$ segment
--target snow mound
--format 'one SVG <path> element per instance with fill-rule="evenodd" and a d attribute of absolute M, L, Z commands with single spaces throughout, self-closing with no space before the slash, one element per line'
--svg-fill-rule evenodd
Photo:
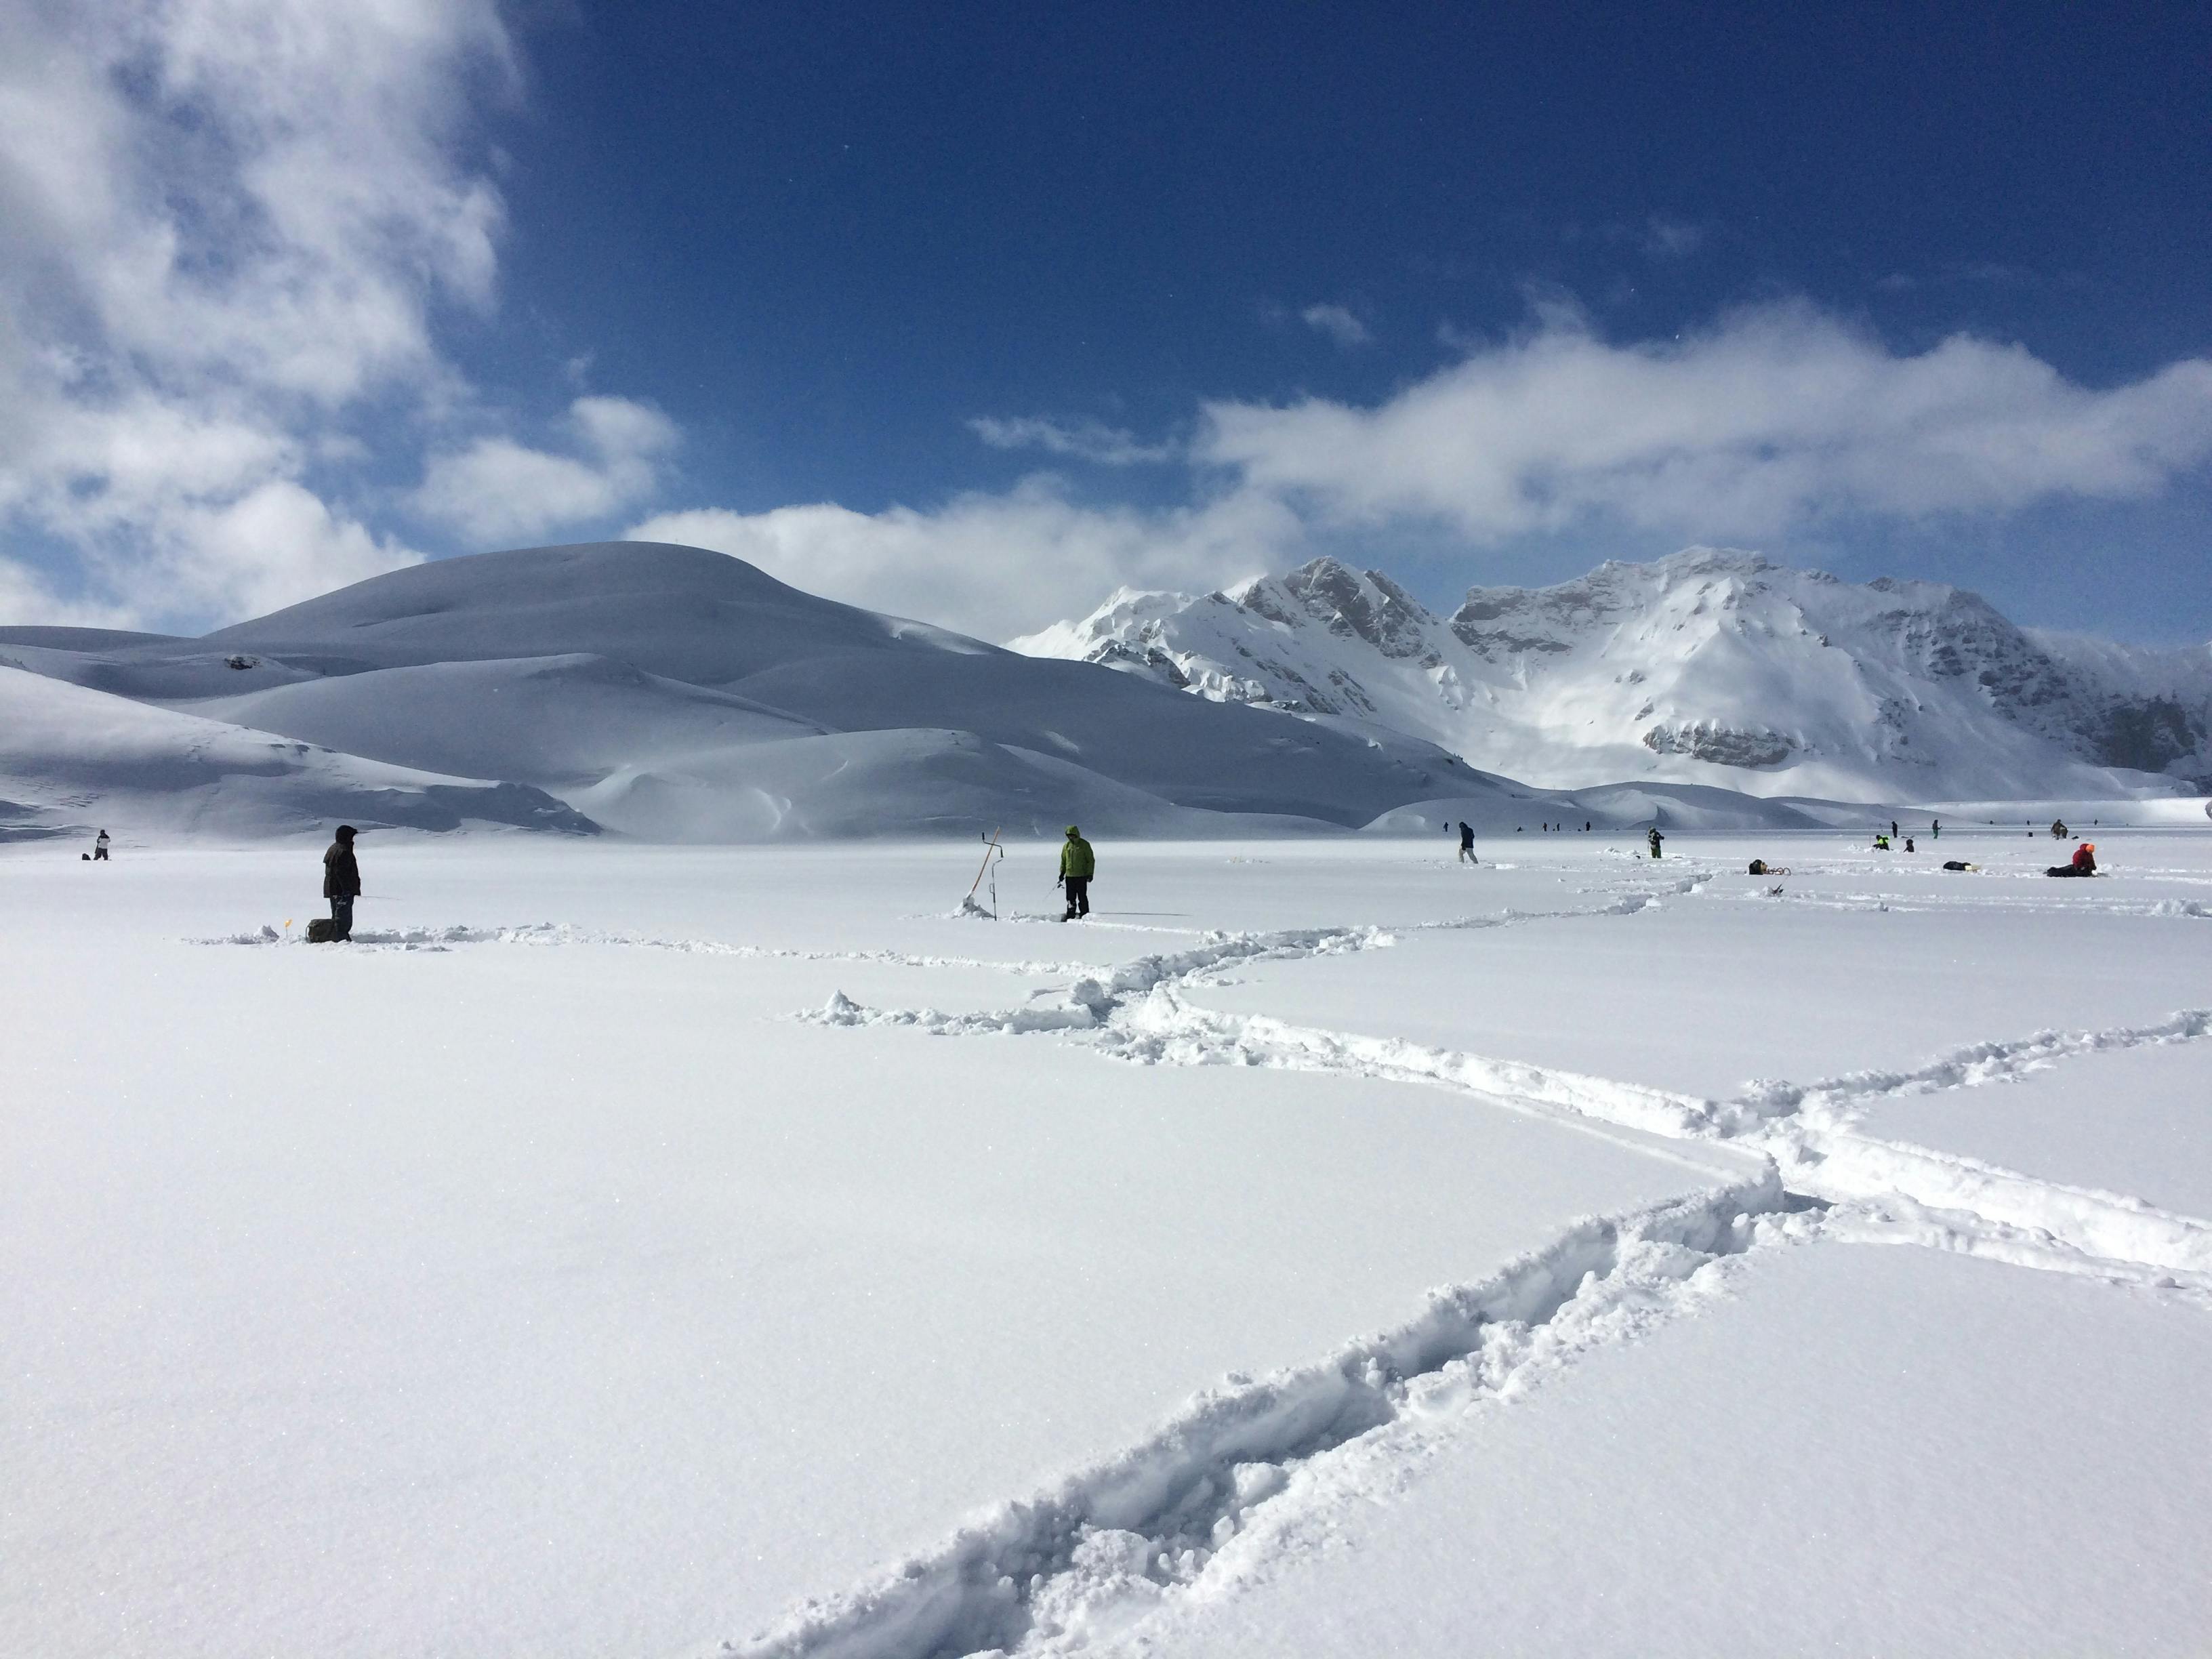
<path fill-rule="evenodd" d="M 489 553 L 435 562 L 394 571 L 206 636 L 205 646 L 317 665 L 324 672 L 502 659 L 591 655 L 611 658 L 660 678 L 708 686 L 724 684 L 787 662 L 846 652 L 873 655 L 1000 654 L 995 648 L 939 629 L 822 599 L 787 586 L 742 561 L 696 548 L 646 543 L 605 543 Z"/>

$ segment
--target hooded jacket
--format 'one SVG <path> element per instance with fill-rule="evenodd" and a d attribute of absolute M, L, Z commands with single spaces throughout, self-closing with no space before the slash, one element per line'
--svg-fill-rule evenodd
<path fill-rule="evenodd" d="M 324 855 L 325 876 L 323 896 L 326 898 L 350 898 L 357 896 L 362 890 L 361 880 L 350 837 L 335 840 Z"/>
<path fill-rule="evenodd" d="M 1061 851 L 1060 873 L 1063 878 L 1089 879 L 1095 872 L 1095 856 L 1091 844 L 1079 835 L 1075 826 L 1070 826 Z"/>

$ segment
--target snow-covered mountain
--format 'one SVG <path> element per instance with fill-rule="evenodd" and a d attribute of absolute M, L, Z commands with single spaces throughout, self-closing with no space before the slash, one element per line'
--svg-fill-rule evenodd
<path fill-rule="evenodd" d="M 1477 768 L 1562 789 L 1632 779 L 1714 784 L 1747 793 L 1873 801 L 2181 793 L 2212 777 L 2212 649 L 2154 651 L 2016 628 L 1979 596 L 1947 586 L 1882 579 L 1863 586 L 1778 565 L 1756 554 L 1696 548 L 1646 565 L 1609 562 L 1581 579 L 1544 589 L 1475 587 L 1449 617 L 1429 612 L 1387 575 L 1325 559 L 1207 596 L 1121 591 L 1090 616 L 1012 642 L 1013 649 L 1102 664 L 1214 702 L 1245 703 L 1416 735 L 1457 753 Z"/>
<path fill-rule="evenodd" d="M 606 544 L 484 554 L 399 570 L 200 639 L 0 628 L 1 823 L 33 829 L 106 818 L 162 829 L 210 824 L 247 834 L 349 817 L 362 823 L 486 822 L 614 829 L 660 840 L 742 841 L 896 833 L 1051 833 L 1074 819 L 1110 834 L 1229 834 L 1263 828 L 1356 827 L 1408 804 L 1498 787 L 1429 743 L 1206 702 L 1080 664 L 1041 661 L 942 629 L 811 597 L 725 555 L 666 544 Z"/>

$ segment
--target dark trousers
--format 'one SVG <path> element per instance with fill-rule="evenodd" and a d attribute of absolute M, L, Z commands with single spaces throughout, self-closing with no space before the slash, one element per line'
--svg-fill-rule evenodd
<path fill-rule="evenodd" d="M 1064 878 L 1066 904 L 1066 917 L 1069 919 L 1088 915 L 1090 908 L 1087 894 L 1089 878 L 1068 877 Z"/>
<path fill-rule="evenodd" d="M 93 856 L 94 861 L 106 861 L 109 860 L 109 850 L 107 847 L 100 845 L 95 845 Z"/>
<path fill-rule="evenodd" d="M 343 942 L 349 938 L 352 923 L 355 898 L 349 896 L 332 896 L 330 900 L 333 939 Z"/>

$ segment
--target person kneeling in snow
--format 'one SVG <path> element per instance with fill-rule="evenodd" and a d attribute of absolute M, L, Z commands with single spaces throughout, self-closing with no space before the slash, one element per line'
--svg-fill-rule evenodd
<path fill-rule="evenodd" d="M 2049 867 L 2045 872 L 2048 877 L 2090 877 L 2098 874 L 2094 843 L 2083 842 L 2075 851 L 2069 866 Z"/>
<path fill-rule="evenodd" d="M 1060 858 L 1060 884 L 1065 889 L 1066 908 L 1063 921 L 1073 921 L 1091 913 L 1087 895 L 1088 884 L 1095 872 L 1095 855 L 1090 843 L 1081 836 L 1077 825 L 1068 825 Z"/>
<path fill-rule="evenodd" d="M 362 889 L 354 848 L 356 827 L 343 823 L 337 828 L 334 842 L 323 856 L 325 872 L 323 890 L 331 905 L 331 939 L 342 942 L 349 939 L 355 901 Z"/>

